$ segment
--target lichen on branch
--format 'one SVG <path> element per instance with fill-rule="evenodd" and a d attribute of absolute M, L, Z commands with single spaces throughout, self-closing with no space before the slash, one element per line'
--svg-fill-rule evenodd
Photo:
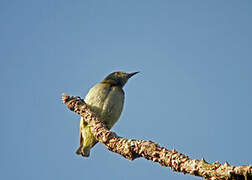
<path fill-rule="evenodd" d="M 185 174 L 189 174 L 202 177 L 205 179 L 218 180 L 228 180 L 226 179 L 235 180 L 241 179 L 248 180 L 252 180 L 252 165 L 238 166 L 231 166 L 226 162 L 225 164 L 221 164 L 217 162 L 211 164 L 207 162 L 203 158 L 200 160 L 192 159 L 180 153 L 175 150 L 169 150 L 164 147 L 159 146 L 157 143 L 150 141 L 142 140 L 126 139 L 118 136 L 113 132 L 107 129 L 105 125 L 99 121 L 95 114 L 89 109 L 84 100 L 79 97 L 69 96 L 63 93 L 62 96 L 62 100 L 67 106 L 70 110 L 75 112 L 81 116 L 85 118 L 86 122 L 91 126 L 91 131 L 96 139 L 107 147 L 107 149 L 113 152 L 117 153 L 130 160 L 133 160 L 140 157 L 156 162 L 163 166 L 170 167 L 173 171 L 180 172 Z"/>

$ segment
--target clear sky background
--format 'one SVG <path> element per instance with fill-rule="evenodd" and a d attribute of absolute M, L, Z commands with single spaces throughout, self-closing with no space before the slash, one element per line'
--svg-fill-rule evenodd
<path fill-rule="evenodd" d="M 125 106 L 119 122 L 113 127 L 113 131 L 126 138 L 152 140 L 169 149 L 174 148 L 178 151 L 196 159 L 204 158 L 211 163 L 217 160 L 223 163 L 227 161 L 232 165 L 241 165 L 252 164 L 251 150 L 252 146 L 251 130 L 252 124 L 252 58 L 252 1 L 216 0 L 209 1 L 195 0 L 190 1 L 140 0 L 119 1 L 117 0 L 55 1 L 50 0 L 36 1 L 1 0 L 0 5 L 0 88 L 1 110 L 0 133 L 0 172 L 1 179 L 42 180 L 61 180 L 108 179 L 116 180 L 139 179 L 163 179 L 190 180 L 199 178 L 174 172 L 142 158 L 131 162 L 116 154 L 110 152 L 101 144 L 96 145 L 88 160 L 74 154 L 79 145 L 79 115 L 69 111 L 61 101 L 61 93 L 84 97 L 88 90 L 111 72 L 119 70 L 129 72 L 140 71 L 142 72 L 129 80 L 124 89 L 126 93 Z"/>

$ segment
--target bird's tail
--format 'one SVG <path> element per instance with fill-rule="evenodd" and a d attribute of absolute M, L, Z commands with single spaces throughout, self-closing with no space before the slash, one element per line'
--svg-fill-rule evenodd
<path fill-rule="evenodd" d="M 89 157 L 90 153 L 90 149 L 92 148 L 88 147 L 85 147 L 81 146 L 76 150 L 76 154 L 81 155 L 84 157 Z"/>

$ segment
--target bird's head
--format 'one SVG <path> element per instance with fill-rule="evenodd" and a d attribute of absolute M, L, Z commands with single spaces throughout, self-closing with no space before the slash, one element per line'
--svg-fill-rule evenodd
<path fill-rule="evenodd" d="M 130 78 L 134 75 L 140 72 L 127 73 L 123 72 L 114 72 L 110 74 L 102 81 L 102 83 L 106 83 L 112 85 L 112 86 L 116 86 L 123 87 L 125 85 L 129 78 Z"/>

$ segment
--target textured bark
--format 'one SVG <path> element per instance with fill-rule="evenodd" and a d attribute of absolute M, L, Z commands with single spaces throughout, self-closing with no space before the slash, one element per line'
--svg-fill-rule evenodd
<path fill-rule="evenodd" d="M 157 143 L 151 141 L 128 139 L 123 138 L 118 136 L 113 132 L 107 129 L 105 125 L 101 123 L 95 115 L 87 106 L 83 99 L 77 97 L 69 96 L 65 94 L 62 94 L 62 100 L 67 106 L 70 110 L 75 112 L 85 118 L 88 123 L 91 127 L 91 131 L 98 141 L 102 143 L 111 151 L 117 153 L 130 160 L 133 160 L 140 157 L 156 162 L 163 166 L 170 167 L 173 171 L 180 172 L 185 174 L 189 174 L 202 177 L 206 179 L 217 180 L 236 180 L 241 179 L 248 180 L 252 180 L 252 165 L 236 166 L 231 166 L 226 162 L 225 164 L 221 164 L 217 162 L 211 164 L 207 162 L 203 159 L 199 160 L 191 159 L 189 157 L 177 152 L 176 150 L 169 150 L 164 147 L 159 146 Z"/>

